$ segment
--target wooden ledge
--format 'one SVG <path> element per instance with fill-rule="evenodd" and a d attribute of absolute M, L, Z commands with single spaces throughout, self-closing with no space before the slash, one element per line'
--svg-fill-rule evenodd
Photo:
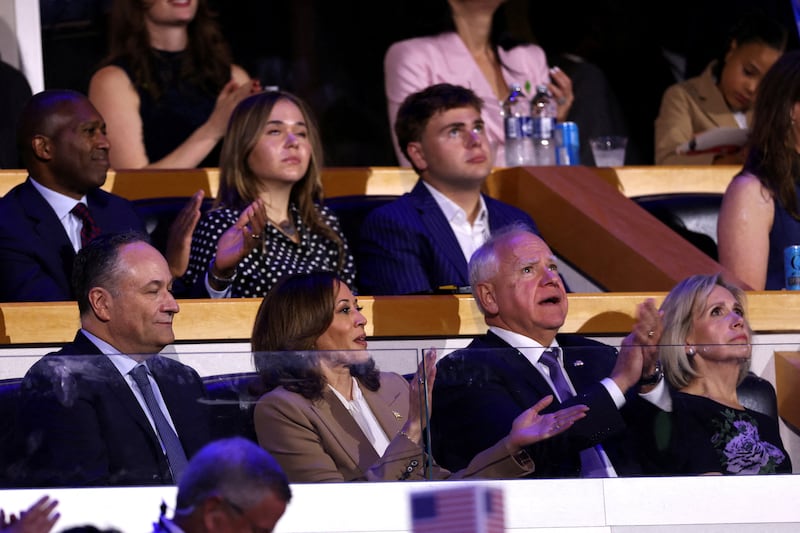
<path fill-rule="evenodd" d="M 730 180 L 738 171 L 740 167 L 723 165 L 710 166 L 634 166 L 601 168 L 583 167 L 596 173 L 628 197 L 633 197 L 654 194 L 693 192 L 723 193 Z M 130 199 L 173 196 L 189 196 L 202 187 L 208 196 L 216 196 L 219 184 L 219 168 L 201 168 L 197 169 L 140 169 L 109 171 L 103 189 Z M 418 178 L 412 168 L 398 167 L 331 167 L 323 170 L 322 181 L 326 197 L 360 194 L 380 195 L 401 194 L 410 190 Z M 27 178 L 27 172 L 23 169 L 1 169 L 0 174 L 0 196 L 4 195 L 13 187 Z M 496 172 L 504 169 L 497 167 Z"/>
<path fill-rule="evenodd" d="M 405 296 L 359 297 L 368 321 L 366 331 L 369 336 L 383 338 L 404 338 L 473 336 L 485 332 L 486 326 L 473 298 L 468 295 L 448 296 Z M 240 299 L 210 300 L 180 300 L 181 311 L 175 318 L 174 326 L 177 342 L 230 341 L 249 340 L 260 299 Z M 71 341 L 79 325 L 77 304 L 73 302 L 0 304 L 0 344 L 59 344 Z M 659 305 L 665 293 L 626 293 L 570 294 L 568 318 L 560 331 L 590 335 L 624 335 L 632 329 L 637 305 L 652 296 Z M 748 292 L 748 314 L 752 328 L 758 333 L 800 333 L 800 325 L 795 318 L 800 315 L 800 292 L 782 291 Z"/>

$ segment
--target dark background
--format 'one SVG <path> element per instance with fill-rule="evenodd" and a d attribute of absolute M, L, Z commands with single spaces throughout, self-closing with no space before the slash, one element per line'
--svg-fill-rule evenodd
<path fill-rule="evenodd" d="M 310 104 L 320 123 L 328 166 L 376 166 L 397 164 L 391 144 L 383 86 L 383 55 L 392 42 L 416 35 L 427 14 L 429 0 L 296 0 L 280 2 L 269 0 L 210 0 L 234 55 L 235 60 L 265 85 L 275 85 L 299 95 Z M 785 24 L 790 34 L 789 48 L 799 47 L 791 0 L 681 0 L 659 3 L 636 0 L 565 0 L 550 2 L 539 0 L 508 0 L 509 20 L 518 38 L 538 42 L 550 56 L 564 51 L 578 54 L 602 68 L 619 100 L 632 137 L 643 147 L 641 160 L 629 163 L 652 164 L 653 124 L 664 89 L 677 80 L 662 51 L 668 50 L 686 58 L 685 78 L 699 73 L 725 41 L 726 31 L 741 14 L 751 9 L 760 9 Z M 90 75 L 106 51 L 108 6 L 112 0 L 41 0 L 45 88 L 69 88 L 87 92 Z"/>

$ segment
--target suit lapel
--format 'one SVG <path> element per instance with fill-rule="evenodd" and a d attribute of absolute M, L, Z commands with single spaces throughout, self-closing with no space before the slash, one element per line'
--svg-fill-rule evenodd
<path fill-rule="evenodd" d="M 524 387 L 518 387 L 513 393 L 521 396 L 521 404 L 530 406 L 542 397 L 550 394 L 554 394 L 554 401 L 546 411 L 553 410 L 559 403 L 552 389 L 537 368 L 517 349 L 509 345 L 501 338 L 490 331 L 483 338 L 485 347 L 494 351 L 493 356 L 505 362 L 511 372 L 512 379 L 525 381 L 528 386 Z"/>
<path fill-rule="evenodd" d="M 313 402 L 312 407 L 328 430 L 331 437 L 337 441 L 341 448 L 359 468 L 361 472 L 366 472 L 380 458 L 352 416 L 332 391 L 326 387 L 322 400 Z"/>
<path fill-rule="evenodd" d="M 34 232 L 39 240 L 37 253 L 43 255 L 42 267 L 47 268 L 51 265 L 58 268 L 49 273 L 53 279 L 58 280 L 65 294 L 71 294 L 70 280 L 75 252 L 64 228 L 52 208 L 31 183 L 29 177 L 19 190 L 19 201 L 23 211 L 30 221 Z M 30 243 L 32 247 L 35 243 Z"/>
<path fill-rule="evenodd" d="M 97 225 L 103 233 L 110 231 L 114 226 L 114 219 L 116 213 L 108 209 L 108 199 L 96 189 L 87 193 L 87 201 L 91 214 Z"/>
<path fill-rule="evenodd" d="M 467 262 L 450 225 L 433 197 L 420 179 L 410 193 L 411 200 L 421 219 L 432 245 L 439 249 L 444 257 L 450 262 L 460 277 L 459 283 L 465 286 L 468 282 Z"/>
<path fill-rule="evenodd" d="M 98 368 L 101 375 L 106 376 L 105 383 L 111 397 L 115 398 L 123 408 L 125 412 L 129 414 L 134 421 L 149 437 L 153 446 L 160 450 L 160 443 L 142 408 L 138 402 L 125 379 L 106 356 L 100 356 L 96 358 Z"/>
<path fill-rule="evenodd" d="M 127 382 L 113 363 L 86 337 L 79 331 L 73 343 L 73 347 L 78 350 L 80 354 L 90 354 L 89 363 L 96 367 L 99 376 L 103 377 L 103 384 L 111 397 L 115 398 L 123 408 L 132 418 L 149 436 L 154 446 L 160 450 L 160 443 L 141 406 L 138 402 Z"/>
<path fill-rule="evenodd" d="M 387 385 L 384 385 L 382 379 L 382 385 L 378 391 L 371 391 L 362 387 L 362 393 L 371 410 L 390 441 L 399 432 L 406 420 L 405 414 L 408 409 L 408 395 Z"/>

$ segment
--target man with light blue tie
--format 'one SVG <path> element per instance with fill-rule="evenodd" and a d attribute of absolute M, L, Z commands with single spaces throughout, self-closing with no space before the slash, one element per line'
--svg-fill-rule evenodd
<path fill-rule="evenodd" d="M 489 328 L 486 334 L 476 338 L 465 348 L 449 354 L 438 363 L 432 403 L 431 431 L 434 459 L 448 469 L 458 469 L 494 439 L 508 431 L 515 417 L 546 395 L 555 395 L 549 410 L 580 403 L 590 406 L 587 416 L 559 435 L 536 444 L 526 449 L 537 467 L 531 477 L 610 477 L 640 473 L 632 448 L 632 436 L 622 415 L 627 405 L 641 401 L 635 393 L 643 372 L 642 355 L 626 349 L 618 355 L 615 348 L 575 335 L 557 334 L 567 317 L 567 295 L 557 269 L 555 256 L 543 240 L 523 226 L 513 225 L 497 232 L 473 254 L 469 264 L 472 292 Z"/>
<path fill-rule="evenodd" d="M 100 235 L 82 248 L 76 256 L 73 273 L 73 283 L 81 318 L 81 327 L 74 340 L 57 352 L 44 356 L 27 372 L 22 384 L 18 423 L 23 457 L 15 470 L 18 483 L 24 486 L 76 486 L 173 484 L 177 482 L 190 457 L 210 440 L 209 421 L 205 406 L 205 389 L 199 376 L 192 368 L 160 355 L 159 351 L 175 340 L 171 321 L 180 308 L 171 293 L 172 277 L 165 259 L 139 232 Z"/>

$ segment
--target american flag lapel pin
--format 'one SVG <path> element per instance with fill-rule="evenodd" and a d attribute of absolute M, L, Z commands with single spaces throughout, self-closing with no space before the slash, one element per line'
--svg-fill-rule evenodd
<path fill-rule="evenodd" d="M 584 365 L 584 362 L 581 360 L 575 360 L 572 364 L 573 367 L 580 367 Z"/>

